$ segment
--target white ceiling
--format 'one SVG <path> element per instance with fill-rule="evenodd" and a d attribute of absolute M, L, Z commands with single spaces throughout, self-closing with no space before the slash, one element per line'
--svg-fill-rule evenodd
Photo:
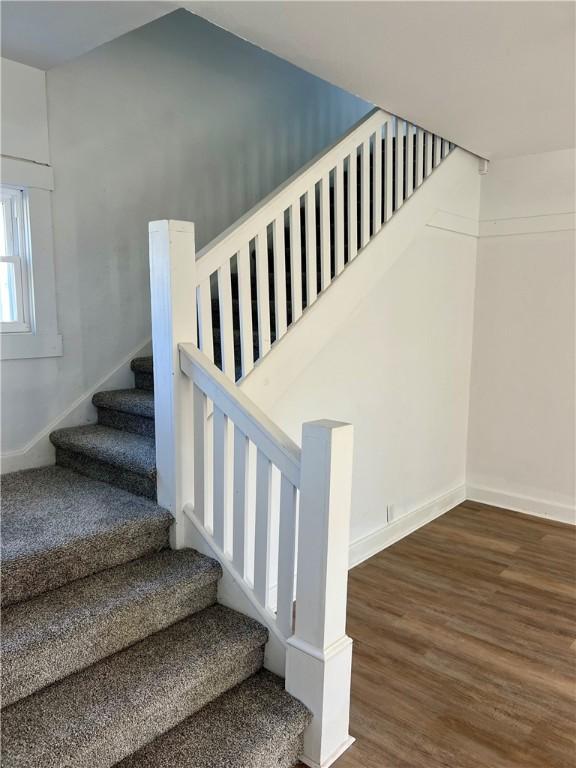
<path fill-rule="evenodd" d="M 35 67 L 47 70 L 149 22 L 179 7 L 179 3 L 169 2 L 109 2 L 87 1 L 79 2 L 69 1 L 55 2 L 47 1 L 33 2 L 21 0 L 12 2 L 8 0 L 0 4 L 2 56 Z"/>
<path fill-rule="evenodd" d="M 361 2 L 357 0 L 302 2 L 193 1 L 175 2 L 74 2 L 22 2 L 2 1 L 2 56 L 47 70 L 181 6 L 295 64 L 386 109 L 438 133 L 484 157 L 539 152 L 575 146 L 575 3 L 518 1 L 474 2 L 447 1 Z"/>
<path fill-rule="evenodd" d="M 438 133 L 484 157 L 533 153 L 575 146 L 575 5 L 570 2 L 353 2 L 184 2 L 186 8 L 279 56 L 390 111 Z"/>

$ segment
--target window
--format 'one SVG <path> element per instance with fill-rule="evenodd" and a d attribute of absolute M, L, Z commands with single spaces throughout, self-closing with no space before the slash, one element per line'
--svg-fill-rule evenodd
<path fill-rule="evenodd" d="M 54 187 L 52 167 L 3 156 L 0 160 L 1 183 L 0 193 L 0 360 L 10 360 L 60 356 L 63 352 L 62 338 L 58 331 L 57 321 L 51 201 L 51 193 Z"/>
<path fill-rule="evenodd" d="M 28 219 L 28 202 L 25 190 L 7 186 L 0 186 L 1 207 L 0 226 L 0 325 L 2 332 L 30 332 L 32 328 L 32 314 L 30 260 L 30 243 Z"/>

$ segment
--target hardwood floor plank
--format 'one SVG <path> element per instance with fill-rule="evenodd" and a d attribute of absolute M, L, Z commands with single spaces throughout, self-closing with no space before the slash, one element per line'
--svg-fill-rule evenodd
<path fill-rule="evenodd" d="M 351 732 L 358 741 L 335 764 L 336 768 L 576 768 L 576 530 L 571 526 L 473 502 L 466 502 L 352 570 L 349 577 L 348 632 L 354 640 L 351 716 Z"/>

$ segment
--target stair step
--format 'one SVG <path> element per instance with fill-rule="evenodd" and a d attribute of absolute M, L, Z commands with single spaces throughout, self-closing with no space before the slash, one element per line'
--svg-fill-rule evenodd
<path fill-rule="evenodd" d="M 302 751 L 302 734 L 311 719 L 308 709 L 284 690 L 283 680 L 266 671 L 261 671 L 237 687 L 225 693 L 179 725 L 120 763 L 118 768 L 289 768 L 297 763 Z"/>
<path fill-rule="evenodd" d="M 169 513 L 149 501 L 88 478 L 67 469 L 56 466 L 3 475 L 2 483 L 2 606 L 18 602 L 59 587 L 66 583 L 154 552 L 168 546 L 168 529 L 173 519 Z"/>
<path fill-rule="evenodd" d="M 50 440 L 56 447 L 56 463 L 124 489 L 132 493 L 155 499 L 156 489 L 155 443 L 151 438 L 101 425 L 88 425 L 57 430 L 50 435 Z"/>
<path fill-rule="evenodd" d="M 98 424 L 132 432 L 148 437 L 153 438 L 155 433 L 154 424 L 154 395 L 150 390 L 140 389 L 128 389 L 124 390 L 103 391 L 96 393 L 91 400 L 98 411 Z"/>
<path fill-rule="evenodd" d="M 131 370 L 134 372 L 153 373 L 152 362 L 152 356 L 144 356 L 142 357 L 134 358 L 131 362 Z"/>
<path fill-rule="evenodd" d="M 106 657 L 186 617 L 215 603 L 217 582 L 221 575 L 221 567 L 217 562 L 192 550 L 167 550 L 81 579 L 28 601 L 4 609 L 2 619 L 2 705 L 6 706 Z"/>
<path fill-rule="evenodd" d="M 3 712 L 2 768 L 54 768 L 65 765 L 69 768 L 108 768 L 175 726 L 223 693 L 252 675 L 261 668 L 267 631 L 257 622 L 220 605 L 214 605 L 8 707 Z"/>
<path fill-rule="evenodd" d="M 152 356 L 136 358 L 131 361 L 131 369 L 134 374 L 135 384 L 136 388 L 151 391 L 153 391 L 153 377 Z"/>

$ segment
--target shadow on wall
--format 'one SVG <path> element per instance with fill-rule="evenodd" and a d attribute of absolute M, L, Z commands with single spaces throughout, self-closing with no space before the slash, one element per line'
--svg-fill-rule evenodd
<path fill-rule="evenodd" d="M 3 412 L 3 451 L 12 451 L 24 446 L 150 336 L 149 279 L 147 233 L 148 221 L 165 218 L 194 221 L 198 250 L 370 110 L 371 105 L 321 80 L 183 10 L 179 10 L 47 72 L 47 91 L 50 152 L 56 183 L 53 206 L 59 328 L 64 340 L 63 358 L 10 361 L 3 366 L 2 397 L 12 405 Z"/>

